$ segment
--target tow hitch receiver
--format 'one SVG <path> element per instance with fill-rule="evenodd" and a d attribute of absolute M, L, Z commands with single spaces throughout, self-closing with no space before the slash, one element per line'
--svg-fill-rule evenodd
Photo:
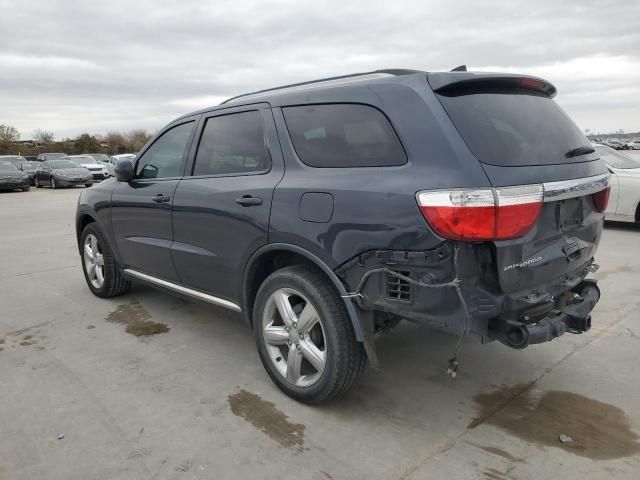
<path fill-rule="evenodd" d="M 528 345 L 547 342 L 567 332 L 578 334 L 588 331 L 591 327 L 591 312 L 600 298 L 600 292 L 595 280 L 585 280 L 572 291 L 573 296 L 571 302 L 562 308 L 551 310 L 547 316 L 532 323 L 527 323 L 511 320 L 506 320 L 498 318 L 491 321 L 489 329 L 490 336 L 510 347 L 520 349 L 527 347 Z"/>

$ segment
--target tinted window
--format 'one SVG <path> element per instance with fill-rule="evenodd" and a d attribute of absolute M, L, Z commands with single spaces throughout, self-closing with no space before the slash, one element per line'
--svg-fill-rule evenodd
<path fill-rule="evenodd" d="M 53 160 L 48 162 L 52 169 L 53 169 L 79 168 L 79 164 L 71 160 Z"/>
<path fill-rule="evenodd" d="M 204 128 L 197 154 L 193 175 L 242 174 L 266 170 L 268 166 L 268 155 L 265 147 L 263 121 L 261 113 L 257 111 L 251 111 L 209 118 Z"/>
<path fill-rule="evenodd" d="M 288 107 L 283 109 L 288 129 L 297 155 L 305 164 L 315 167 L 354 167 L 403 165 L 406 161 L 406 156 L 395 133 L 386 117 L 378 110 L 369 106 L 350 104 L 331 104 Z"/>
<path fill-rule="evenodd" d="M 566 153 L 581 146 L 591 146 L 586 138 L 555 102 L 547 96 L 511 90 L 484 92 L 471 90 L 458 93 L 437 95 L 440 101 L 467 145 L 476 157 L 483 163 L 502 166 L 543 165 L 564 163 L 581 162 L 596 159 L 585 154 L 567 158 Z"/>
<path fill-rule="evenodd" d="M 136 178 L 158 178 L 177 177 L 182 176 L 186 160 L 187 147 L 195 124 L 195 122 L 190 122 L 174 127 L 162 134 L 140 158 L 136 166 Z"/>

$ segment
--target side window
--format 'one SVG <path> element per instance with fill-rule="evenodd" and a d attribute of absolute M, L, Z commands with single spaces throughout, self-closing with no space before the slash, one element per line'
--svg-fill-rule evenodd
<path fill-rule="evenodd" d="M 262 114 L 258 111 L 244 112 L 213 117 L 207 119 L 201 138 L 196 157 L 193 176 L 201 175 L 243 174 L 268 170 L 269 158 L 265 144 Z"/>
<path fill-rule="evenodd" d="M 136 164 L 136 178 L 143 178 L 141 179 L 175 177 L 182 176 L 186 160 L 187 146 L 196 122 L 192 121 L 184 124 L 179 125 L 165 132 L 161 137 L 157 139 L 149 149 L 141 156 Z"/>
<path fill-rule="evenodd" d="M 399 140 L 388 120 L 379 110 L 369 106 L 357 104 L 325 104 L 288 107 L 282 109 L 296 153 L 303 163 L 313 167 L 360 167 L 393 166 L 405 164 L 408 160 Z"/>

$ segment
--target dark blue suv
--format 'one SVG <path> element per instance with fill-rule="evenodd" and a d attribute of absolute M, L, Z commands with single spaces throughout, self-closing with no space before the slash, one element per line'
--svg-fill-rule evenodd
<path fill-rule="evenodd" d="M 259 355 L 271 379 L 287 394 L 305 403 L 318 403 L 348 390 L 359 378 L 367 361 L 377 364 L 374 336 L 405 319 L 484 341 L 497 340 L 515 349 L 548 341 L 567 332 L 580 333 L 590 329 L 591 312 L 600 297 L 597 284 L 585 277 L 597 268 L 593 258 L 600 238 L 609 191 L 607 169 L 582 133 L 552 99 L 557 90 L 549 82 L 533 77 L 460 71 L 436 73 L 408 70 L 382 70 L 265 90 L 232 98 L 219 105 L 178 118 L 158 133 L 141 151 L 133 164 L 126 160 L 115 165 L 115 178 L 81 193 L 76 220 L 79 249 L 88 286 L 95 295 L 109 298 L 126 292 L 132 279 L 239 312 L 255 333 Z"/>

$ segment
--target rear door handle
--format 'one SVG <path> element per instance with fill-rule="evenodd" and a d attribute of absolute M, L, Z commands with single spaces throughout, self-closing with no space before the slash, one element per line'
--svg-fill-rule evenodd
<path fill-rule="evenodd" d="M 159 194 L 152 197 L 152 200 L 157 203 L 165 203 L 170 201 L 170 197 L 166 195 L 160 194 Z"/>
<path fill-rule="evenodd" d="M 237 203 L 241 205 L 246 207 L 251 206 L 255 206 L 262 205 L 263 201 L 262 198 L 257 197 L 253 197 L 247 195 L 242 197 L 235 200 L 236 202 Z"/>

